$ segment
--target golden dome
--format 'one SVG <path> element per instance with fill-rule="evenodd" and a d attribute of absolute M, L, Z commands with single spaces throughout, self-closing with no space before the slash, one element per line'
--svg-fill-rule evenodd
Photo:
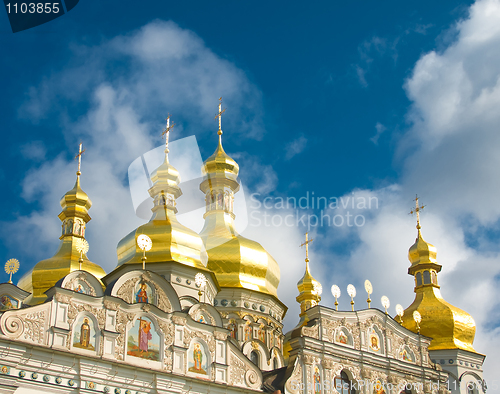
<path fill-rule="evenodd" d="M 148 192 L 154 201 L 153 214 L 149 222 L 140 226 L 121 240 L 117 246 L 118 266 L 125 264 L 142 264 L 141 258 L 143 253 L 137 244 L 137 237 L 141 234 L 147 234 L 152 239 L 152 248 L 147 253 L 147 264 L 171 261 L 175 261 L 185 265 L 196 267 L 202 270 L 207 270 L 201 261 L 206 258 L 202 240 L 198 234 L 178 222 L 176 215 L 176 200 L 182 193 L 178 185 L 180 181 L 179 172 L 168 162 L 168 139 L 165 151 L 165 160 L 152 174 L 153 185 Z"/>
<path fill-rule="evenodd" d="M 415 243 L 410 247 L 408 255 L 409 260 L 412 264 L 412 266 L 428 262 L 437 264 L 436 256 L 437 254 L 437 250 L 435 246 L 425 241 L 422 237 L 420 228 L 418 228 L 418 233 L 417 238 Z"/>
<path fill-rule="evenodd" d="M 79 269 L 80 252 L 78 252 L 76 247 L 79 240 L 85 238 L 86 223 L 91 220 L 88 211 L 92 204 L 90 199 L 86 193 L 80 188 L 80 171 L 78 171 L 75 186 L 62 197 L 60 203 L 63 211 L 58 215 L 62 223 L 62 232 L 60 245 L 55 255 L 49 259 L 43 260 L 36 264 L 34 268 L 23 276 L 17 285 L 24 290 L 33 294 L 25 300 L 25 303 L 32 305 L 38 304 L 44 302 L 46 298 L 45 292 L 56 284 L 59 280 L 67 275 L 71 272 Z M 83 255 L 82 270 L 92 273 L 98 279 L 102 278 L 105 274 L 104 270 L 98 265 L 90 261 L 84 253 Z"/>
<path fill-rule="evenodd" d="M 415 242 L 409 250 L 409 259 L 412 264 L 408 270 L 409 274 L 415 277 L 415 300 L 404 312 L 402 325 L 413 332 L 419 331 L 413 317 L 413 312 L 417 311 L 421 314 L 420 333 L 426 336 L 433 338 L 428 350 L 459 349 L 474 352 L 473 344 L 475 333 L 475 323 L 472 317 L 467 313 L 445 301 L 441 295 L 436 275 L 441 271 L 441 266 L 437 262 L 436 257 L 437 251 L 435 247 L 424 240 L 421 234 L 420 225 L 417 225 L 418 235 Z"/>
<path fill-rule="evenodd" d="M 200 235 L 205 243 L 208 256 L 208 262 L 207 267 L 215 273 L 221 288 L 245 288 L 277 297 L 277 288 L 279 283 L 280 271 L 278 264 L 274 259 L 261 245 L 238 234 L 234 226 L 234 220 L 235 216 L 233 212 L 234 195 L 239 189 L 238 177 L 239 166 L 223 149 L 221 139 L 220 117 L 219 120 L 219 142 L 214 154 L 205 161 L 202 167 L 204 179 L 200 185 L 200 189 L 205 195 L 206 204 L 205 223 Z M 219 115 L 223 112 L 219 106 Z"/>
<path fill-rule="evenodd" d="M 257 242 L 250 240 L 238 234 L 234 228 L 233 219 L 228 213 L 214 213 L 205 217 L 205 225 L 200 234 L 205 243 L 208 256 L 208 262 L 207 267 L 215 273 L 220 287 L 243 288 L 277 296 L 277 290 L 280 274 L 279 266 L 272 256 Z"/>
<path fill-rule="evenodd" d="M 214 173 L 225 173 L 227 177 L 233 176 L 236 181 L 239 171 L 239 167 L 235 160 L 230 157 L 224 150 L 222 146 L 221 139 L 221 135 L 219 135 L 219 141 L 218 146 L 214 154 L 209 157 L 204 163 L 202 169 L 203 175 Z"/>
<path fill-rule="evenodd" d="M 320 300 L 321 300 L 319 288 L 321 288 L 321 284 L 316 280 L 312 277 L 309 268 L 309 260 L 310 259 L 306 258 L 306 269 L 304 275 L 297 284 L 297 287 L 299 291 L 299 296 L 296 297 L 297 302 L 299 302 L 301 306 L 301 312 L 300 316 L 304 314 L 306 310 L 319 304 Z"/>

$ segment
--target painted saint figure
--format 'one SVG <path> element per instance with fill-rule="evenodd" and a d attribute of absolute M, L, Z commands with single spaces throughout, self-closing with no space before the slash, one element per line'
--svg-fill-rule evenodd
<path fill-rule="evenodd" d="M 84 318 L 80 331 L 80 343 L 81 347 L 86 348 L 88 348 L 90 344 L 90 329 L 89 320 L 88 318 Z"/>
<path fill-rule="evenodd" d="M 265 333 L 264 324 L 261 323 L 259 327 L 258 334 L 259 340 L 260 340 L 264 343 L 266 343 L 265 338 Z"/>
<path fill-rule="evenodd" d="M 151 329 L 151 322 L 149 322 L 145 320 L 140 319 L 139 336 L 139 348 L 141 352 L 141 354 L 144 352 L 148 352 L 149 348 L 149 342 L 152 338 Z"/>
<path fill-rule="evenodd" d="M 405 361 L 412 361 L 412 360 L 407 350 L 406 349 L 402 349 L 404 350 L 400 353 L 402 359 Z"/>
<path fill-rule="evenodd" d="M 252 331 L 251 322 L 249 321 L 247 321 L 244 327 L 244 331 L 245 341 L 252 339 Z"/>
<path fill-rule="evenodd" d="M 319 369 L 316 365 L 315 369 L 314 378 L 314 393 L 316 394 L 320 394 L 321 392 L 321 388 L 320 373 Z"/>
<path fill-rule="evenodd" d="M 348 338 L 344 331 L 342 330 L 340 330 L 339 333 L 337 340 L 340 343 L 344 344 L 348 344 Z"/>
<path fill-rule="evenodd" d="M 0 310 L 4 310 L 13 309 L 14 307 L 14 306 L 10 297 L 6 295 L 5 295 L 1 297 L 0 302 Z"/>
<path fill-rule="evenodd" d="M 84 294 L 85 292 L 81 284 L 78 284 L 78 285 L 75 291 L 79 293 L 80 293 Z"/>
<path fill-rule="evenodd" d="M 147 286 L 147 284 L 146 283 L 142 283 L 141 282 L 139 291 L 136 294 L 136 302 L 139 303 L 148 303 Z"/>
<path fill-rule="evenodd" d="M 200 372 L 202 371 L 202 367 L 203 355 L 199 344 L 197 342 L 194 346 L 193 353 L 194 367 L 195 371 Z"/>
<path fill-rule="evenodd" d="M 379 339 L 376 333 L 374 331 L 370 336 L 370 348 L 375 351 L 379 351 L 380 349 L 379 343 Z"/>
<path fill-rule="evenodd" d="M 235 323 L 234 319 L 231 319 L 229 324 L 228 324 L 227 328 L 230 332 L 230 337 L 234 339 L 237 339 L 237 327 Z"/>

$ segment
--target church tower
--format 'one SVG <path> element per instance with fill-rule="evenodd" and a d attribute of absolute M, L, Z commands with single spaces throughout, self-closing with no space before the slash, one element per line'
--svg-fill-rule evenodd
<path fill-rule="evenodd" d="M 183 194 L 179 186 L 180 178 L 179 171 L 169 162 L 169 133 L 174 125 L 170 125 L 170 115 L 163 134 L 166 138 L 163 163 L 151 174 L 152 186 L 148 191 L 153 201 L 152 216 L 149 222 L 139 227 L 120 240 L 117 247 L 118 263 L 117 267 L 103 280 L 108 284 L 128 271 L 142 269 L 143 252 L 136 241 L 141 234 L 147 235 L 152 241 L 152 248 L 147 253 L 146 268 L 162 276 L 170 282 L 181 298 L 182 307 L 188 307 L 198 302 L 199 298 L 198 294 L 200 290 L 195 283 L 195 274 L 202 273 L 209 280 L 204 291 L 205 296 L 204 301 L 211 304 L 218 289 L 217 281 L 214 274 L 205 267 L 206 259 L 206 254 L 202 239 L 196 232 L 181 224 L 176 217 L 177 209 L 175 200 Z"/>
<path fill-rule="evenodd" d="M 415 300 L 404 312 L 401 325 L 410 330 L 432 338 L 429 348 L 430 356 L 434 363 L 438 364 L 444 369 L 450 372 L 449 387 L 453 393 L 476 392 L 467 390 L 467 383 L 472 381 L 471 385 L 482 385 L 482 365 L 485 357 L 474 350 L 473 345 L 476 327 L 473 318 L 466 312 L 450 304 L 443 299 L 438 281 L 438 274 L 443 267 L 436 262 L 437 250 L 435 246 L 425 241 L 422 236 L 419 213 L 424 207 L 418 205 L 418 197 L 416 197 L 416 208 L 410 213 L 417 213 L 417 237 L 415 243 L 410 247 L 408 255 L 411 265 L 408 270 L 408 274 L 414 277 L 415 289 Z M 414 318 L 415 310 L 421 315 L 421 323 L 417 324 Z"/>
<path fill-rule="evenodd" d="M 99 279 L 105 275 L 104 270 L 98 265 L 90 261 L 84 252 L 81 256 L 77 245 L 85 239 L 86 225 L 91 219 L 88 211 L 93 204 L 87 194 L 82 190 L 80 184 L 82 148 L 80 143 L 78 158 L 77 180 L 74 187 L 63 196 L 60 202 L 63 211 L 58 216 L 62 223 L 62 231 L 59 248 L 54 256 L 48 259 L 40 261 L 35 267 L 21 278 L 18 285 L 21 289 L 32 293 L 24 302 L 31 305 L 39 304 L 46 300 L 45 291 L 54 286 L 56 282 L 71 272 L 80 269 L 80 258 L 83 258 L 81 269 L 89 272 Z"/>
<path fill-rule="evenodd" d="M 216 298 L 215 305 L 225 319 L 224 325 L 232 330 L 232 336 L 243 348 L 244 353 L 264 370 L 272 369 L 271 360 L 277 357 L 277 365 L 282 365 L 281 351 L 283 338 L 282 331 L 282 321 L 287 308 L 277 297 L 277 290 L 280 274 L 279 266 L 272 256 L 258 243 L 241 236 L 234 227 L 235 215 L 233 209 L 234 195 L 239 189 L 238 177 L 239 165 L 223 150 L 222 141 L 221 117 L 224 111 L 220 102 L 217 117 L 219 121 L 218 144 L 214 154 L 205 161 L 202 168 L 203 178 L 200 189 L 205 195 L 206 206 L 205 223 L 200 235 L 204 242 L 208 255 L 207 267 L 215 273 L 221 289 Z"/>
<path fill-rule="evenodd" d="M 309 267 L 308 244 L 314 240 L 312 239 L 308 240 L 308 233 L 306 233 L 306 241 L 300 246 L 305 246 L 306 250 L 306 256 L 305 260 L 306 264 L 306 269 L 304 275 L 298 283 L 299 296 L 295 297 L 300 306 L 301 311 L 299 315 L 301 319 L 299 325 L 307 323 L 305 318 L 307 310 L 319 304 L 321 300 L 322 287 L 320 283 L 312 277 Z"/>

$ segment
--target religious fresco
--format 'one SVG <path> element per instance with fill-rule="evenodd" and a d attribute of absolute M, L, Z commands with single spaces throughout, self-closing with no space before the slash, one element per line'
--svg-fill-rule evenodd
<path fill-rule="evenodd" d="M 208 359 L 207 354 L 205 350 L 205 347 L 198 342 L 192 342 L 188 351 L 188 371 L 194 373 L 205 375 L 209 374 L 208 373 Z"/>
<path fill-rule="evenodd" d="M 349 334 L 345 328 L 340 328 L 337 332 L 336 338 L 336 342 L 347 345 L 352 345 L 352 341 Z"/>
<path fill-rule="evenodd" d="M 316 366 L 315 365 L 314 374 L 314 394 L 321 394 L 321 380 L 319 368 Z"/>
<path fill-rule="evenodd" d="M 129 330 L 127 344 L 127 353 L 128 355 L 154 361 L 160 361 L 160 337 L 156 332 L 152 321 L 147 318 L 143 317 L 136 320 L 134 326 Z"/>
<path fill-rule="evenodd" d="M 258 337 L 261 342 L 266 343 L 265 332 L 265 327 L 263 323 L 261 323 L 258 330 Z"/>
<path fill-rule="evenodd" d="M 197 321 L 201 323 L 207 324 L 207 320 L 203 314 L 204 313 L 200 313 L 198 317 Z"/>
<path fill-rule="evenodd" d="M 370 332 L 369 333 L 369 346 L 373 351 L 378 352 L 380 351 L 381 347 L 380 342 L 380 338 L 378 334 L 374 328 L 371 328 Z"/>
<path fill-rule="evenodd" d="M 143 281 L 139 281 L 136 285 L 135 287 L 134 294 L 134 302 L 137 303 L 153 303 L 153 293 L 151 287 L 148 283 Z"/>
<path fill-rule="evenodd" d="M 90 294 L 89 288 L 88 285 L 82 282 L 77 282 L 73 287 L 73 291 L 83 294 Z"/>
<path fill-rule="evenodd" d="M 405 349 L 404 347 L 400 353 L 400 359 L 405 361 L 412 362 L 414 361 L 412 355 L 410 351 L 405 347 Z"/>
<path fill-rule="evenodd" d="M 250 321 L 246 321 L 244 328 L 244 335 L 245 341 L 253 339 L 252 338 L 252 328 L 251 323 Z"/>
<path fill-rule="evenodd" d="M 0 296 L 0 311 L 5 311 L 11 309 L 18 309 L 19 307 L 19 301 L 9 295 L 5 294 L 5 295 Z"/>
<path fill-rule="evenodd" d="M 234 339 L 237 339 L 237 326 L 234 319 L 231 319 L 227 327 L 227 328 L 230 332 L 230 337 Z"/>
<path fill-rule="evenodd" d="M 86 316 L 81 316 L 78 320 L 74 326 L 73 343 L 73 347 L 83 349 L 94 351 L 96 343 L 96 334 L 94 325 L 93 320 Z"/>

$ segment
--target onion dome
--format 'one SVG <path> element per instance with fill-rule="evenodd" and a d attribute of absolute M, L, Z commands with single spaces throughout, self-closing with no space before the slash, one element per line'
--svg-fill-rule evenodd
<path fill-rule="evenodd" d="M 415 242 L 409 249 L 409 258 L 411 265 L 408 270 L 409 274 L 415 277 L 415 300 L 404 312 L 402 325 L 415 333 L 420 329 L 421 334 L 433 338 L 428 350 L 459 349 L 474 352 L 473 343 L 476 329 L 474 319 L 467 313 L 443 300 L 438 283 L 437 275 L 441 270 L 442 266 L 437 263 L 436 257 L 437 251 L 435 246 L 423 240 L 419 220 L 417 224 L 418 234 Z M 414 311 L 418 311 L 422 318 L 419 328 L 413 318 Z"/>
<path fill-rule="evenodd" d="M 321 299 L 320 295 L 321 293 L 321 283 L 314 279 L 310 272 L 309 267 L 309 260 L 310 259 L 306 258 L 306 268 L 304 276 L 301 278 L 297 284 L 297 287 L 299 291 L 299 296 L 296 297 L 297 302 L 300 302 L 301 310 L 300 317 L 306 312 L 306 310 L 318 305 Z"/>
<path fill-rule="evenodd" d="M 84 252 L 82 256 L 76 247 L 85 237 L 86 225 L 91 219 L 88 211 L 92 204 L 90 198 L 80 187 L 80 172 L 82 150 L 80 145 L 79 162 L 75 186 L 62 197 L 60 203 L 63 211 L 58 216 L 62 223 L 62 233 L 59 247 L 55 255 L 48 259 L 40 261 L 35 267 L 21 278 L 18 285 L 23 289 L 33 294 L 24 302 L 31 305 L 42 303 L 46 300 L 45 292 L 56 284 L 59 280 L 80 267 L 80 256 L 82 260 L 81 270 L 89 272 L 99 279 L 105 275 L 104 270 L 98 265 L 90 261 Z"/>
<path fill-rule="evenodd" d="M 153 184 L 148 192 L 155 202 L 152 210 L 153 214 L 149 222 L 140 226 L 125 237 L 117 245 L 118 266 L 126 264 L 142 264 L 142 251 L 137 244 L 138 235 L 144 234 L 150 237 L 152 241 L 152 247 L 147 256 L 148 266 L 153 263 L 160 263 L 170 261 L 174 261 L 206 271 L 201 259 L 206 259 L 202 240 L 197 233 L 179 223 L 176 217 L 177 210 L 176 205 L 176 199 L 183 194 L 179 187 L 180 179 L 178 171 L 169 163 L 168 154 L 168 132 L 172 127 L 168 122 L 166 131 L 167 135 L 164 161 L 153 173 L 151 177 Z"/>
<path fill-rule="evenodd" d="M 306 268 L 304 276 L 300 279 L 297 285 L 299 292 L 299 296 L 296 297 L 297 302 L 299 303 L 301 308 L 301 312 L 299 316 L 302 318 L 301 322 L 303 321 L 306 310 L 318 305 L 321 299 L 322 287 L 320 283 L 312 277 L 309 268 L 309 262 L 308 251 L 309 245 L 313 240 L 308 238 L 308 234 L 306 231 L 305 238 L 305 242 L 300 246 L 305 246 L 306 250 L 306 256 L 305 260 L 306 264 Z"/>
<path fill-rule="evenodd" d="M 272 256 L 258 243 L 241 236 L 234 227 L 235 216 L 233 212 L 234 195 L 239 189 L 238 177 L 239 165 L 223 150 L 221 138 L 222 134 L 220 116 L 223 112 L 219 103 L 219 142 L 214 154 L 205 161 L 202 167 L 204 179 L 200 185 L 200 189 L 205 195 L 206 206 L 205 223 L 200 235 L 205 243 L 208 256 L 208 262 L 207 267 L 215 273 L 221 288 L 245 288 L 277 297 L 277 288 L 279 283 L 280 273 L 279 266 Z"/>

